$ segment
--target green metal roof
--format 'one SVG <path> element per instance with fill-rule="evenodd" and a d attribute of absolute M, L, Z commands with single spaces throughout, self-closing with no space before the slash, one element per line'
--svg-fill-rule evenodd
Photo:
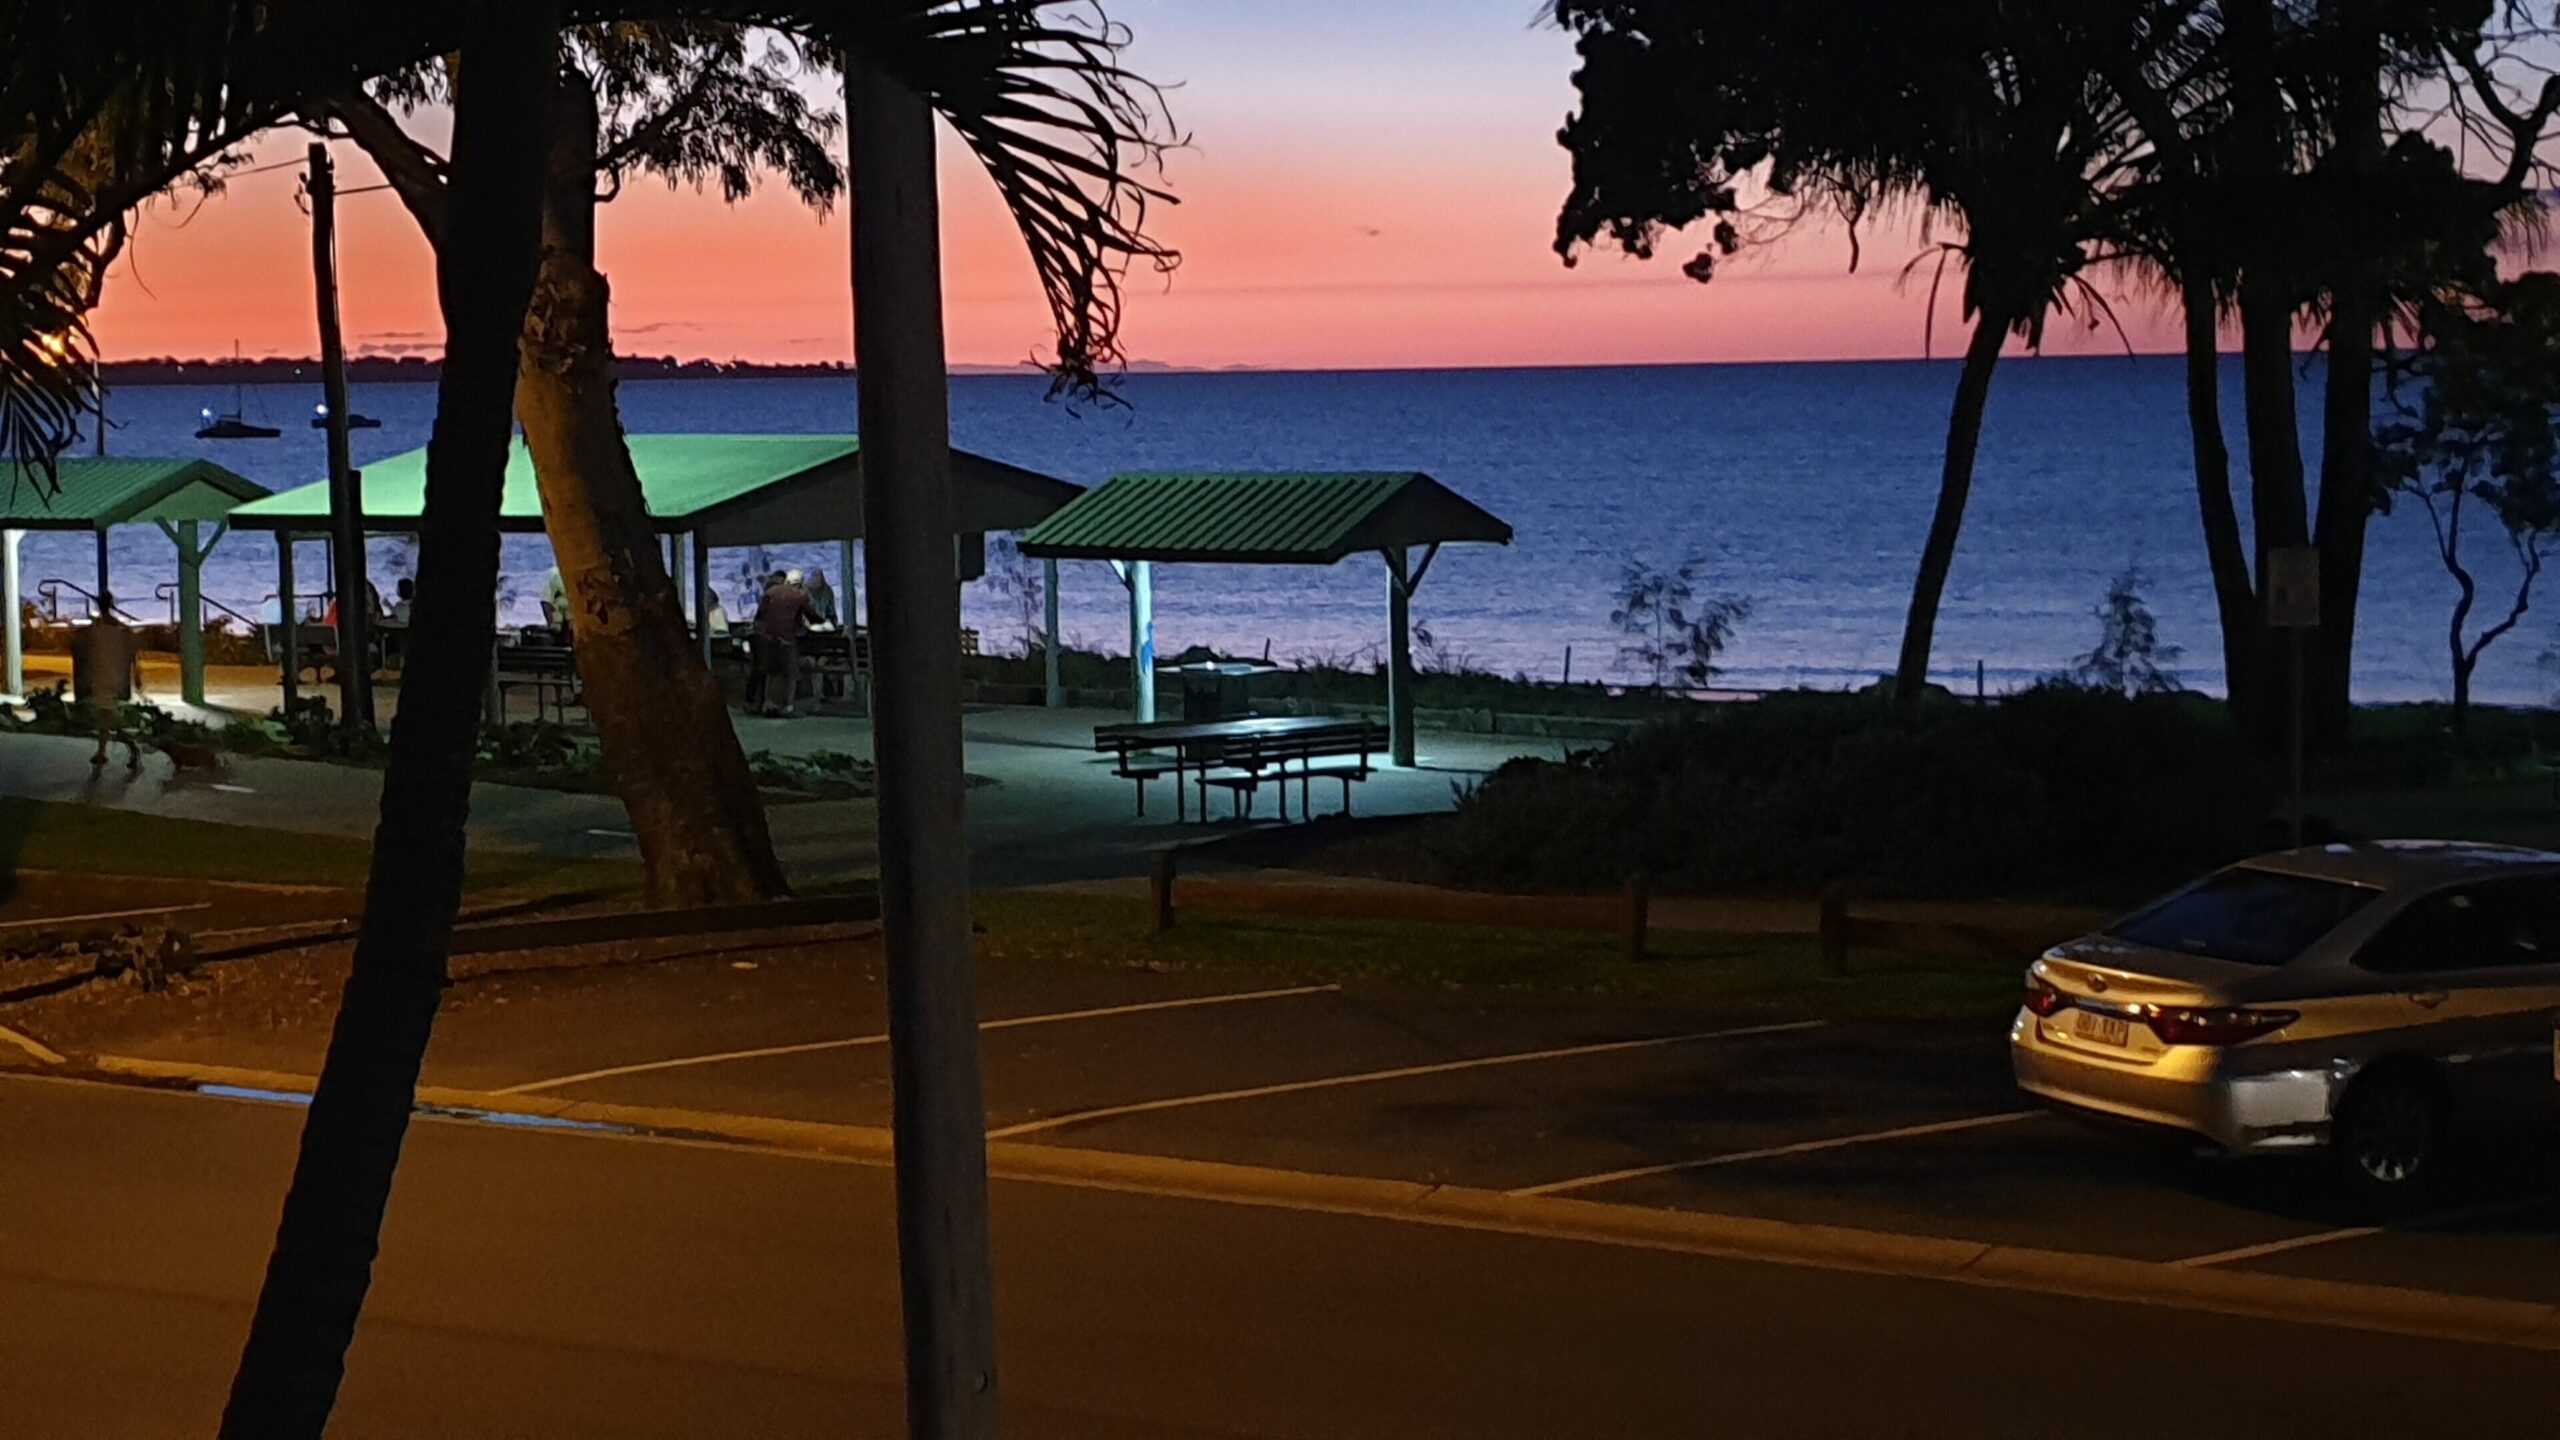
<path fill-rule="evenodd" d="M 652 517 L 671 523 L 854 455 L 859 442 L 846 435 L 631 435 L 626 438 Z M 361 466 L 364 511 L 368 524 L 397 528 L 413 525 L 423 514 L 427 451 L 420 448 Z M 326 528 L 331 513 L 328 483 L 322 479 L 241 508 L 235 523 L 257 529 Z M 502 530 L 540 531 L 542 514 L 532 457 L 520 436 L 512 445 L 500 510 Z"/>
<path fill-rule="evenodd" d="M 651 515 L 661 531 L 703 531 L 714 544 L 735 545 L 860 538 L 862 530 L 858 436 L 846 434 L 628 434 L 625 439 Z M 1079 492 L 1078 486 L 975 455 L 954 450 L 955 511 L 962 531 L 1021 529 L 1035 523 Z M 414 529 L 423 509 L 427 453 L 422 448 L 361 466 L 365 520 L 369 531 Z M 236 526 L 266 530 L 325 530 L 330 516 L 328 485 L 321 480 L 242 507 L 232 516 Z M 500 511 L 501 530 L 537 534 L 544 526 L 532 459 L 520 437 L 512 446 Z"/>
<path fill-rule="evenodd" d="M 209 461 L 189 458 L 64 458 L 57 462 L 58 490 L 48 495 L 32 473 L 15 474 L 0 501 L 0 524 L 12 529 L 89 530 L 136 522 L 222 518 L 244 502 L 268 496 L 265 487 Z"/>
<path fill-rule="evenodd" d="M 1021 543 L 1023 554 L 1046 558 L 1199 562 L 1331 564 L 1353 553 L 1453 542 L 1510 543 L 1511 527 L 1431 478 L 1417 472 L 1128 472 L 1086 492 L 1030 531 Z"/>

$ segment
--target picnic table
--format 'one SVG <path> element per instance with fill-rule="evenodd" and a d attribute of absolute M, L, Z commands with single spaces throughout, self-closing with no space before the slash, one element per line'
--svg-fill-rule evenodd
<path fill-rule="evenodd" d="M 1246 815 L 1262 781 L 1274 781 L 1282 821 L 1288 819 L 1286 799 L 1291 763 L 1296 762 L 1303 817 L 1312 818 L 1310 784 L 1317 776 L 1338 780 L 1343 786 L 1343 814 L 1350 811 L 1351 785 L 1373 773 L 1371 757 L 1387 746 L 1387 727 L 1374 721 L 1334 716 L 1274 716 L 1116 724 L 1096 727 L 1094 750 L 1114 756 L 1115 774 L 1136 782 L 1138 813 L 1143 816 L 1147 783 L 1163 775 L 1173 776 L 1178 820 L 1185 818 L 1184 786 L 1186 777 L 1199 789 L 1201 819 L 1206 819 L 1206 793 L 1213 786 L 1229 790 L 1239 815 Z"/>

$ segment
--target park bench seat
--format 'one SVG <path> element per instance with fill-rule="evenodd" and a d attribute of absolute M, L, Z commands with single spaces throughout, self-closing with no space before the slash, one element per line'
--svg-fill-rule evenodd
<path fill-rule="evenodd" d="M 1198 775 L 1197 780 L 1200 814 L 1205 820 L 1207 812 L 1207 792 L 1213 787 L 1224 789 L 1230 793 L 1233 814 L 1239 818 L 1249 818 L 1260 784 L 1268 777 L 1252 771 L 1219 771 Z"/>
<path fill-rule="evenodd" d="M 508 690 L 527 687 L 535 693 L 538 720 L 549 718 L 549 710 L 556 707 L 563 722 L 571 706 L 584 707 L 573 648 L 563 645 L 521 643 L 500 645 L 495 652 L 494 683 L 502 699 Z"/>

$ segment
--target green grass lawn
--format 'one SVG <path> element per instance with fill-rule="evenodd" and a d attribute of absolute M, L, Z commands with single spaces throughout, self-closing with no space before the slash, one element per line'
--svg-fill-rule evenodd
<path fill-rule="evenodd" d="M 1614 935 L 1549 929 L 1527 930 L 1390 920 L 1185 912 L 1171 932 L 1157 934 L 1145 902 L 1050 892 L 1007 891 L 982 894 L 974 901 L 982 954 L 996 959 L 1116 965 L 1235 974 L 1291 982 L 1354 982 L 1582 993 L 1679 1000 L 1833 1018 L 1997 1018 L 2014 1007 L 2022 973 L 2020 963 L 1859 954 L 1846 981 L 1825 974 L 1815 944 L 1807 938 L 1658 932 L 1653 955 L 1640 963 L 1626 960 Z"/>
<path fill-rule="evenodd" d="M 0 797 L 0 860 L 13 867 L 73 873 L 362 888 L 372 856 L 368 841 L 154 815 L 104 807 Z M 476 899 L 574 891 L 636 892 L 641 879 L 638 864 L 625 860 L 561 858 L 525 852 L 493 851 L 473 853 L 466 862 L 468 893 Z"/>

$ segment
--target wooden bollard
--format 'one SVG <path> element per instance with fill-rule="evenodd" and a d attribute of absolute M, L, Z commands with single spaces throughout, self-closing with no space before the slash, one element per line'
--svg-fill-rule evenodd
<path fill-rule="evenodd" d="M 1848 928 L 1844 887 L 1835 882 L 1824 887 L 1820 894 L 1817 925 L 1819 949 L 1826 969 L 1832 976 L 1845 978 L 1849 972 L 1848 947 Z"/>
<path fill-rule="evenodd" d="M 1646 959 L 1649 917 L 1649 885 L 1645 876 L 1639 872 L 1629 876 L 1625 884 L 1621 913 L 1621 935 L 1624 957 L 1632 963 Z"/>
<path fill-rule="evenodd" d="M 1174 926 L 1176 917 L 1174 890 L 1176 875 L 1176 851 L 1169 847 L 1154 852 L 1151 858 L 1150 887 L 1154 910 L 1154 928 L 1157 933 L 1169 932 Z"/>

